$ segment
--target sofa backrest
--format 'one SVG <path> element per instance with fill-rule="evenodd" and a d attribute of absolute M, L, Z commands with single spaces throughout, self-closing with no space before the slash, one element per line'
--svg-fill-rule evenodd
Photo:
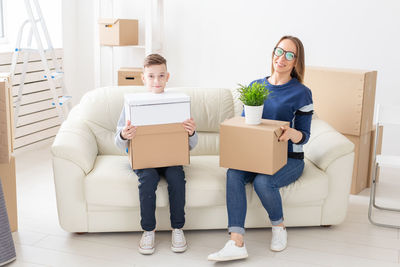
<path fill-rule="evenodd" d="M 121 151 L 114 145 L 114 136 L 118 120 L 123 107 L 124 94 L 128 93 L 143 92 L 147 90 L 142 86 L 112 86 L 95 89 L 85 94 L 82 98 L 79 105 L 79 114 L 73 114 L 74 116 L 85 121 L 85 122 L 92 131 L 96 138 L 98 149 L 100 155 L 124 155 L 125 151 Z M 191 155 L 219 155 L 219 126 L 221 122 L 228 118 L 233 117 L 237 109 L 230 89 L 210 88 L 199 88 L 179 87 L 177 88 L 169 88 L 165 90 L 187 93 L 191 98 L 191 114 L 195 121 L 197 126 L 197 132 L 199 136 L 199 144 L 191 151 Z"/>

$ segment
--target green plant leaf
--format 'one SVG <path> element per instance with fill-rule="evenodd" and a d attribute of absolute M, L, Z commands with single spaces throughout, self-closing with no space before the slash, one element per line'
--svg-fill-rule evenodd
<path fill-rule="evenodd" d="M 244 104 L 248 106 L 259 106 L 263 105 L 265 100 L 267 100 L 269 96 L 272 91 L 268 90 L 266 87 L 265 83 L 261 84 L 261 83 L 256 82 L 248 86 L 245 86 L 241 84 L 238 84 L 239 88 L 237 89 L 240 94 L 240 98 L 239 98 L 243 103 Z"/>

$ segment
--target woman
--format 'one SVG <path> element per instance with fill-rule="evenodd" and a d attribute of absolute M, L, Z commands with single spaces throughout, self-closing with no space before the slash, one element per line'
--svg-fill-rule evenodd
<path fill-rule="evenodd" d="M 283 221 L 282 202 L 279 189 L 292 183 L 300 177 L 304 168 L 304 155 L 302 147 L 308 140 L 310 135 L 310 128 L 313 108 L 311 91 L 302 84 L 305 64 L 304 59 L 304 49 L 300 40 L 292 36 L 284 36 L 278 42 L 272 53 L 272 75 L 252 82 L 265 83 L 268 89 L 272 91 L 271 96 L 264 102 L 263 119 L 290 121 L 290 126 L 282 127 L 283 132 L 278 141 L 288 142 L 288 160 L 285 166 L 273 175 L 268 175 L 232 169 L 227 169 L 227 189 L 228 230 L 231 238 L 221 250 L 208 256 L 208 260 L 223 261 L 247 258 L 248 256 L 244 241 L 244 228 L 247 205 L 246 198 L 245 185 L 252 182 L 255 190 L 269 216 L 272 226 L 272 238 L 270 247 L 271 251 L 283 251 L 287 245 L 287 233 Z"/>

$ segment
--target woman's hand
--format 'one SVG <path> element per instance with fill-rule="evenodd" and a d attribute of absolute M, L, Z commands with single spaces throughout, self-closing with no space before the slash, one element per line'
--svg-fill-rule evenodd
<path fill-rule="evenodd" d="M 186 131 L 188 132 L 189 136 L 192 136 L 194 133 L 196 129 L 196 125 L 193 119 L 194 118 L 192 118 L 185 120 L 183 123 L 183 125 Z"/>
<path fill-rule="evenodd" d="M 130 119 L 129 121 L 128 119 L 125 126 L 122 130 L 121 133 L 121 137 L 126 140 L 130 140 L 134 138 L 136 133 L 136 128 L 138 127 L 131 125 Z"/>
<path fill-rule="evenodd" d="M 282 131 L 283 131 L 280 137 L 279 136 L 279 141 L 283 141 L 286 142 L 290 139 L 293 143 L 297 143 L 301 140 L 303 136 L 301 132 L 293 128 L 291 128 L 287 125 L 283 126 L 281 126 Z"/>

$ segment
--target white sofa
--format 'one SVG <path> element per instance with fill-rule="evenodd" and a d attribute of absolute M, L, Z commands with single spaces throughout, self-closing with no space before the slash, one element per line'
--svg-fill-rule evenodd
<path fill-rule="evenodd" d="M 78 105 L 74 107 L 60 129 L 52 146 L 53 165 L 59 220 L 62 228 L 69 232 L 92 232 L 141 231 L 137 177 L 131 169 L 126 154 L 114 145 L 114 132 L 123 104 L 123 94 L 146 91 L 143 87 L 130 86 L 120 87 L 116 86 L 96 89 L 85 94 Z M 294 183 L 281 189 L 284 208 L 285 222 L 287 226 L 312 226 L 341 224 L 346 215 L 353 167 L 354 147 L 351 142 L 322 120 L 314 118 L 312 122 L 311 137 L 305 148 L 305 168 L 302 177 Z M 234 90 L 224 89 L 190 88 L 171 88 L 167 90 L 183 92 L 191 96 L 191 113 L 197 124 L 199 142 L 196 148 L 191 151 L 191 164 L 184 167 L 187 181 L 186 188 L 186 220 L 185 229 L 214 229 L 227 227 L 227 218 L 225 194 L 226 169 L 219 167 L 219 124 L 226 119 L 241 113 L 242 106 Z M 246 222 L 246 228 L 265 227 L 270 226 L 268 217 L 251 185 L 247 185 L 248 208 Z M 157 230 L 170 230 L 167 188 L 163 178 L 157 189 Z"/>

